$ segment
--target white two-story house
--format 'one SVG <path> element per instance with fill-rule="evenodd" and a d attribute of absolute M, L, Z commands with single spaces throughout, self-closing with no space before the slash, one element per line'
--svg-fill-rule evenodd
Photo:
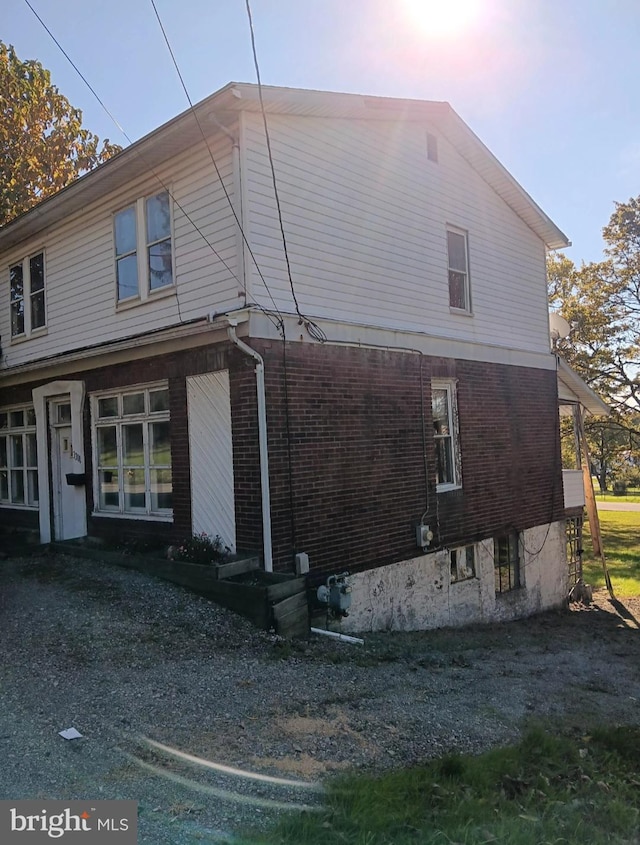
<path fill-rule="evenodd" d="M 80 537 L 150 537 L 169 544 L 199 532 L 220 536 L 234 550 L 259 550 L 267 570 L 293 571 L 297 552 L 309 555 L 311 583 L 348 569 L 353 577 L 351 628 L 418 627 L 510 618 L 559 604 L 566 594 L 565 519 L 557 413 L 557 358 L 550 352 L 545 273 L 545 250 L 566 245 L 567 239 L 447 104 L 265 87 L 263 115 L 256 86 L 233 82 L 0 230 L 0 525 L 38 530 L 42 543 Z"/>

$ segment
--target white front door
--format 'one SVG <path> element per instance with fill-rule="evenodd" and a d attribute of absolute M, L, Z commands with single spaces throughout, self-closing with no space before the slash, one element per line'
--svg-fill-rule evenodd
<path fill-rule="evenodd" d="M 53 476 L 52 481 L 53 495 L 54 535 L 55 540 L 70 539 L 85 535 L 83 514 L 85 506 L 85 487 L 81 484 L 74 484 L 73 475 L 77 476 L 79 468 L 79 454 L 73 447 L 70 418 L 71 410 L 69 403 L 57 402 L 50 405 L 51 427 L 51 449 Z"/>

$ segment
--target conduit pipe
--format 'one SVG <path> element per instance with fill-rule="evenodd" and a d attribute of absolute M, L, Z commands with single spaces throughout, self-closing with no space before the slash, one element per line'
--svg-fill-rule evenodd
<path fill-rule="evenodd" d="M 336 632 L 331 631 L 319 628 L 311 627 L 310 632 L 336 639 L 340 641 L 355 644 L 365 644 L 363 639 Z"/>
<path fill-rule="evenodd" d="M 264 571 L 273 572 L 269 477 L 266 408 L 266 398 L 264 372 L 264 361 L 260 354 L 237 337 L 235 322 L 230 321 L 227 330 L 230 340 L 243 352 L 253 358 L 256 362 L 255 370 L 256 380 L 260 466 L 262 513 Z"/>

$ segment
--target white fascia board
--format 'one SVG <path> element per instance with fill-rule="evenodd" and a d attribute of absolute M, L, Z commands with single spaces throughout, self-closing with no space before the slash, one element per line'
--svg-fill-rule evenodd
<path fill-rule="evenodd" d="M 609 407 L 560 356 L 556 356 L 557 360 L 559 402 L 579 404 L 593 415 L 610 415 Z"/>

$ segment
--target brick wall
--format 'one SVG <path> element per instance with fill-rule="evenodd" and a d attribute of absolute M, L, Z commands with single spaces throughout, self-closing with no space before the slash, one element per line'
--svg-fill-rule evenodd
<path fill-rule="evenodd" d="M 555 372 L 356 348 L 252 341 L 265 360 L 274 559 L 277 569 L 292 570 L 294 551 L 307 551 L 315 580 L 342 568 L 356 571 L 416 556 L 415 525 L 424 513 L 435 534 L 434 548 L 464 544 L 507 530 L 520 530 L 563 518 L 562 489 Z M 234 347 L 222 344 L 83 372 L 75 377 L 85 380 L 86 393 L 167 379 L 170 387 L 174 505 L 174 523 L 89 517 L 89 533 L 124 537 L 151 536 L 169 542 L 183 538 L 191 532 L 191 511 L 186 376 L 228 368 L 230 375 L 238 548 L 262 548 L 261 498 L 254 361 Z M 436 495 L 430 381 L 434 376 L 457 379 L 463 489 Z M 0 406 L 29 401 L 35 382 L 1 391 Z M 86 465 L 91 478 L 91 430 L 87 403 L 84 422 Z M 0 524 L 12 519 L 12 512 L 0 508 Z M 87 487 L 87 510 L 93 510 L 91 483 Z M 427 479 L 424 466 L 423 430 L 426 442 Z"/>
<path fill-rule="evenodd" d="M 415 526 L 425 510 L 435 535 L 434 547 L 463 544 L 510 529 L 519 530 L 563 518 L 555 372 L 508 366 L 429 358 L 411 354 L 343 347 L 288 345 L 284 362 L 282 343 L 253 342 L 264 357 L 266 370 L 274 555 L 276 568 L 290 570 L 294 550 L 309 553 L 314 577 L 344 568 L 355 571 L 416 555 Z M 257 434 L 246 413 L 255 406 L 255 377 L 233 370 L 235 451 L 244 457 L 236 466 L 238 537 L 255 539 L 260 517 Z M 431 377 L 457 378 L 463 489 L 436 495 L 434 471 L 435 461 L 430 390 Z M 422 410 L 424 406 L 428 481 L 425 485 Z M 288 417 L 285 411 L 284 369 L 287 373 Z"/>
<path fill-rule="evenodd" d="M 186 376 L 227 368 L 227 345 L 218 345 L 193 349 L 147 359 L 107 366 L 62 376 L 61 380 L 84 380 L 87 396 L 95 391 L 118 390 L 134 385 L 168 380 L 170 397 L 174 518 L 172 523 L 90 516 L 93 509 L 93 486 L 91 482 L 86 487 L 88 519 L 88 530 L 91 535 L 105 537 L 111 540 L 150 539 L 168 543 L 182 539 L 191 533 L 190 471 L 186 390 Z M 31 402 L 33 388 L 55 379 L 40 379 L 13 387 L 0 389 L 0 406 Z M 88 479 L 93 473 L 90 411 L 88 399 L 85 403 L 83 420 L 85 463 Z M 25 518 L 30 525 L 38 526 L 38 513 L 0 508 L 0 525 L 21 524 Z"/>

